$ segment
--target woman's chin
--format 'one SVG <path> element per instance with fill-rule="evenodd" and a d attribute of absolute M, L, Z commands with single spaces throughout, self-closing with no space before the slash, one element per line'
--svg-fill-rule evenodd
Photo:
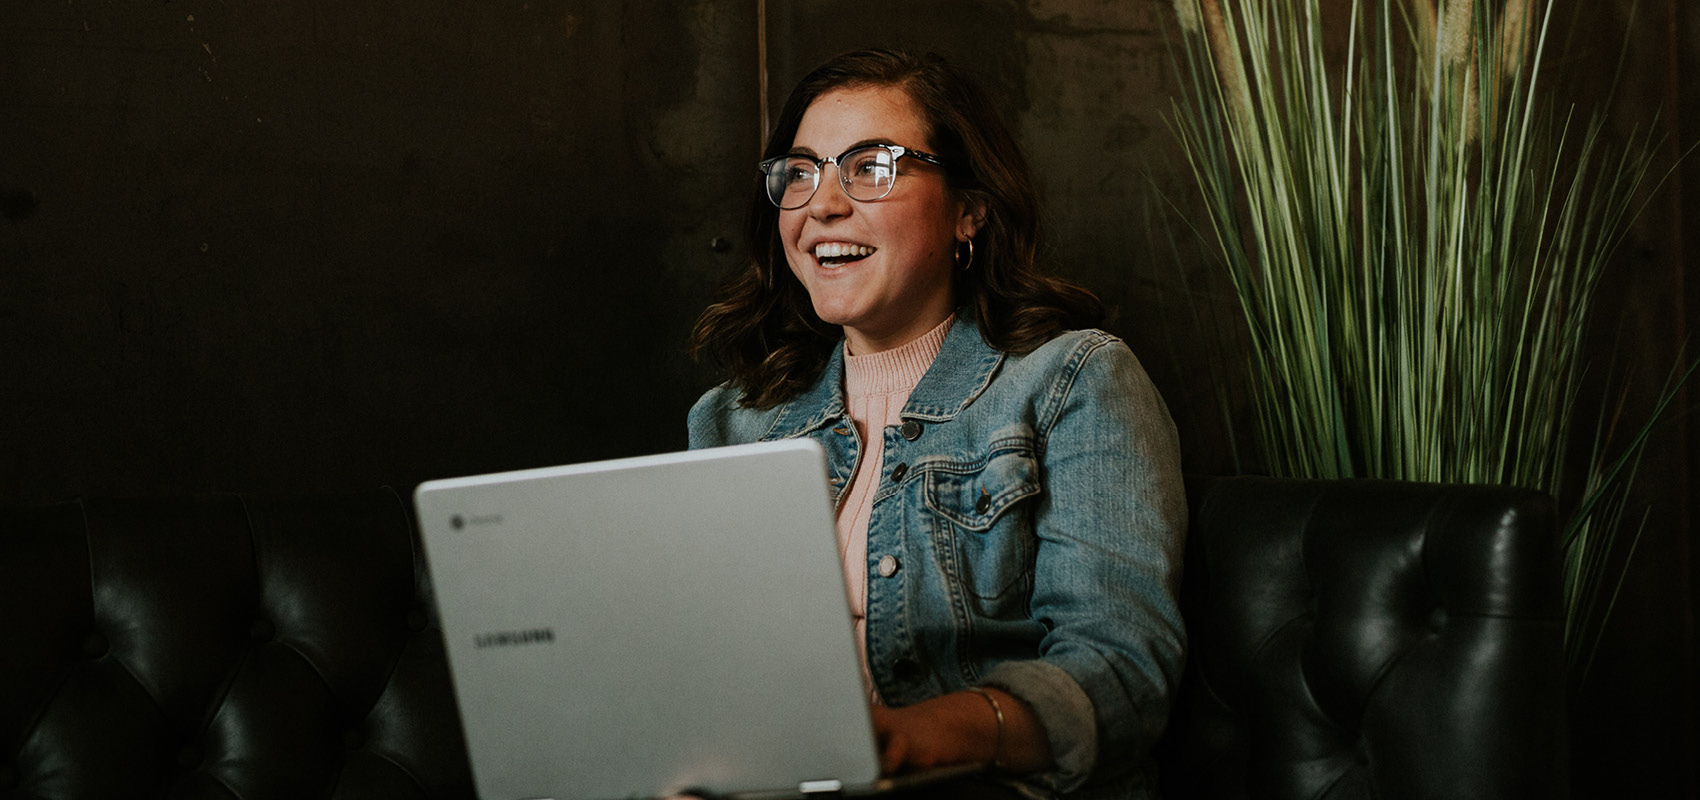
<path fill-rule="evenodd" d="M 852 298 L 836 298 L 830 297 L 811 297 L 813 308 L 817 316 L 826 323 L 837 326 L 854 325 L 856 320 L 860 319 L 862 315 L 861 306 Z"/>

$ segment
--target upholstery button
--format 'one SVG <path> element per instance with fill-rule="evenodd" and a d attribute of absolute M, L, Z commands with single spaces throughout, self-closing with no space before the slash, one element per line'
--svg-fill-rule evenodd
<path fill-rule="evenodd" d="M 900 482 L 907 474 L 908 468 L 905 463 L 899 463 L 893 470 L 891 474 L 891 480 L 894 482 Z"/>
<path fill-rule="evenodd" d="M 889 554 L 881 557 L 877 564 L 877 571 L 880 576 L 885 578 L 889 578 L 895 575 L 898 571 L 900 566 L 897 558 Z"/>
<path fill-rule="evenodd" d="M 98 659 L 103 657 L 109 652 L 109 642 L 104 636 L 97 632 L 91 632 L 84 637 L 81 646 L 83 654 L 90 659 Z"/>
<path fill-rule="evenodd" d="M 1427 621 L 1427 625 L 1432 632 L 1439 633 L 1445 629 L 1448 619 L 1448 615 L 1445 607 L 1436 607 L 1430 614 Z"/>
<path fill-rule="evenodd" d="M 992 504 L 991 498 L 984 488 L 981 493 L 975 504 L 976 513 L 981 514 L 985 514 L 989 512 Z"/>
<path fill-rule="evenodd" d="M 250 624 L 249 637 L 252 642 L 261 643 L 270 641 L 274 638 L 276 633 L 275 626 L 266 619 L 256 619 Z"/>
<path fill-rule="evenodd" d="M 911 442 L 917 440 L 921 435 L 923 431 L 923 426 L 918 422 L 914 420 L 908 420 L 903 423 L 900 431 L 903 438 Z"/>

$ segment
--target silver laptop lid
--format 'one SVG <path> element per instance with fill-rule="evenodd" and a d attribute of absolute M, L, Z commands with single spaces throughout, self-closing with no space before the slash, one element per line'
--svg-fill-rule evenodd
<path fill-rule="evenodd" d="M 877 758 L 861 680 L 826 488 L 824 455 L 813 442 L 792 440 L 431 482 L 419 486 L 415 499 L 477 787 L 483 800 L 652 797 L 694 787 L 718 793 L 788 791 L 812 782 L 841 782 L 848 788 L 873 784 L 877 776 Z"/>

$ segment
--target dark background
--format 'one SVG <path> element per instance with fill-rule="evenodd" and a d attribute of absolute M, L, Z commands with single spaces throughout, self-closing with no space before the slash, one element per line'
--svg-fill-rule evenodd
<path fill-rule="evenodd" d="M 683 341 L 716 280 L 743 257 L 742 204 L 761 142 L 763 66 L 773 109 L 805 70 L 839 50 L 875 43 L 941 51 L 982 77 L 1030 152 L 1047 212 L 1047 264 L 1098 291 L 1116 312 L 1109 325 L 1141 354 L 1177 416 L 1190 472 L 1235 471 L 1211 365 L 1236 368 L 1234 341 L 1194 324 L 1233 309 L 1211 265 L 1190 249 L 1172 252 L 1154 187 L 1186 204 L 1189 178 L 1164 121 L 1172 91 L 1163 32 L 1171 5 L 1161 0 L 1032 0 L 838 3 L 774 0 L 765 11 L 767 56 L 763 65 L 757 0 L 343 0 L 339 1 L 15 0 L 0 17 L 0 502 L 32 504 L 81 495 L 336 490 L 682 448 L 684 411 L 717 376 L 688 359 Z M 1600 660 L 1575 704 L 1577 795 L 1695 796 L 1695 445 L 1687 416 L 1662 425 L 1642 469 L 1636 501 L 1652 514 Z M 1609 110 L 1616 134 L 1652 129 L 1664 137 L 1664 168 L 1700 136 L 1700 12 L 1683 0 L 1654 0 L 1631 19 L 1629 3 L 1561 2 L 1549 87 L 1588 110 Z M 1700 166 L 1691 157 L 1659 189 L 1614 263 L 1596 336 L 1601 390 L 1628 387 L 1630 413 L 1644 409 L 1696 325 L 1697 291 L 1686 267 L 1700 247 L 1687 187 L 1700 186 Z M 1610 94 L 1623 42 L 1629 56 Z M 1606 377 L 1610 361 L 1634 370 Z"/>

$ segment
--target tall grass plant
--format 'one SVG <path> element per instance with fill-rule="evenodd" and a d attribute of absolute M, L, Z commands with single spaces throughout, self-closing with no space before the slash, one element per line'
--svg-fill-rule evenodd
<path fill-rule="evenodd" d="M 1647 425 L 1608 445 L 1609 433 L 1625 427 L 1611 416 L 1599 422 L 1592 452 L 1573 454 L 1578 409 L 1599 288 L 1648 188 L 1655 149 L 1645 133 L 1616 148 L 1607 142 L 1600 116 L 1579 124 L 1540 82 L 1554 10 L 1549 0 L 1396 0 L 1323 4 L 1318 0 L 1174 0 L 1182 34 L 1175 60 L 1184 86 L 1171 118 L 1209 212 L 1200 231 L 1226 265 L 1250 339 L 1254 444 L 1265 469 L 1287 476 L 1511 484 L 1548 491 L 1571 510 L 1565 526 L 1567 647 L 1575 673 L 1584 676 L 1638 527 L 1624 524 L 1624 490 L 1632 480 Z"/>

